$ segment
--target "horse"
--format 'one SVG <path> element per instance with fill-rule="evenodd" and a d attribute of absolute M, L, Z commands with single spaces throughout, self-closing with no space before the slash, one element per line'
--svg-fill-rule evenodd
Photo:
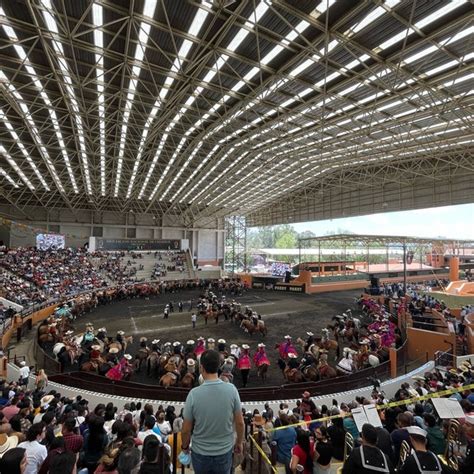
<path fill-rule="evenodd" d="M 312 343 L 314 344 L 311 344 L 307 352 L 313 356 L 316 360 L 319 359 L 320 349 L 320 348 L 316 343 Z M 302 348 L 303 352 L 305 351 L 306 343 L 303 339 L 298 337 L 296 341 L 297 344 Z M 323 348 L 327 350 L 329 349 Z"/>
<path fill-rule="evenodd" d="M 261 320 L 258 321 L 256 327 L 251 321 L 247 320 L 242 320 L 242 321 L 239 327 L 244 328 L 245 332 L 249 333 L 251 335 L 256 332 L 260 333 L 264 337 L 267 333 L 267 329 L 264 322 Z"/>
<path fill-rule="evenodd" d="M 326 363 L 324 364 L 320 364 L 318 367 L 319 378 L 320 380 L 331 379 L 337 377 L 337 372 L 335 368 Z"/>
<path fill-rule="evenodd" d="M 193 388 L 193 387 L 195 383 L 195 375 L 192 373 L 188 372 L 182 377 L 181 382 L 181 386 L 184 388 Z"/>
<path fill-rule="evenodd" d="M 135 355 L 135 359 L 134 363 L 136 372 L 140 372 L 143 363 L 146 363 L 147 360 L 149 355 L 150 351 L 149 349 L 145 347 L 141 347 L 138 351 L 139 352 Z"/>
<path fill-rule="evenodd" d="M 159 385 L 163 386 L 165 388 L 176 385 L 178 380 L 178 376 L 174 373 L 170 372 L 167 372 L 161 377 L 159 381 Z"/>
<path fill-rule="evenodd" d="M 261 381 L 266 381 L 267 375 L 267 373 L 269 365 L 265 363 L 261 363 L 257 368 L 257 376 L 263 380 Z"/>
<path fill-rule="evenodd" d="M 302 370 L 302 372 L 306 380 L 315 381 L 319 380 L 319 373 L 317 368 L 316 368 L 313 364 L 306 367 Z"/>
<path fill-rule="evenodd" d="M 218 322 L 218 311 L 212 310 L 213 309 L 209 309 L 205 311 L 203 315 L 205 320 L 205 325 L 207 325 L 208 321 L 208 319 L 212 318 L 216 319 L 215 320 L 216 325 Z"/>
<path fill-rule="evenodd" d="M 284 376 L 288 383 L 299 383 L 304 381 L 304 376 L 302 372 L 297 368 L 291 368 L 287 366 L 283 371 Z"/>
<path fill-rule="evenodd" d="M 158 372 L 160 365 L 160 356 L 157 351 L 156 353 L 155 351 L 149 354 L 146 360 L 147 370 L 147 374 L 148 376 L 152 375 L 156 376 Z"/>
<path fill-rule="evenodd" d="M 57 342 L 53 347 L 53 352 L 57 358 L 59 354 L 63 352 L 66 352 L 70 360 L 71 365 L 75 363 L 74 362 L 80 353 L 81 350 L 69 344 L 61 343 L 63 342 Z"/>

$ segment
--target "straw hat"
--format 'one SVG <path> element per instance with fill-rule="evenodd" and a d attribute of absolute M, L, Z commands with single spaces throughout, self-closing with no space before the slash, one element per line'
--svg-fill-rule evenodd
<path fill-rule="evenodd" d="M 293 338 L 289 335 L 285 335 L 284 338 L 285 339 L 291 339 Z"/>
<path fill-rule="evenodd" d="M 125 333 L 123 330 L 119 330 L 118 332 L 117 330 L 117 334 L 122 336 L 126 334 Z"/>
<path fill-rule="evenodd" d="M 42 407 L 43 407 L 47 405 L 54 399 L 54 395 L 46 395 L 42 397 L 40 401 Z"/>
<path fill-rule="evenodd" d="M 314 336 L 314 333 L 310 331 L 307 331 L 306 334 L 311 337 L 312 336 Z"/>
<path fill-rule="evenodd" d="M 246 344 L 242 344 L 242 349 L 246 350 L 250 349 L 250 346 Z M 265 347 L 264 345 L 263 347 Z"/>
<path fill-rule="evenodd" d="M 9 436 L 6 434 L 2 433 L 1 435 L 0 433 L 0 458 L 9 450 L 16 447 L 18 444 L 18 437 L 16 436 Z"/>
<path fill-rule="evenodd" d="M 119 350 L 117 347 L 113 347 L 109 349 L 109 353 L 112 354 L 116 354 L 120 351 Z"/>
<path fill-rule="evenodd" d="M 208 338 L 207 342 L 212 343 L 216 342 L 214 341 L 216 340 L 212 338 Z"/>
<path fill-rule="evenodd" d="M 95 344 L 91 346 L 91 349 L 98 351 L 101 350 L 101 346 L 99 345 L 95 345 Z"/>
<path fill-rule="evenodd" d="M 152 342 L 152 344 L 157 344 L 161 341 L 158 339 L 154 339 Z"/>
<path fill-rule="evenodd" d="M 263 343 L 259 343 L 258 346 L 260 348 L 264 348 L 267 346 Z"/>
<path fill-rule="evenodd" d="M 124 357 L 126 360 L 131 360 L 132 358 L 133 357 L 129 354 L 125 354 Z"/>
<path fill-rule="evenodd" d="M 202 336 L 198 337 L 197 341 L 198 340 L 199 341 L 204 341 L 205 340 Z"/>
<path fill-rule="evenodd" d="M 226 340 L 222 339 L 219 339 L 218 342 L 218 344 L 226 344 Z"/>
<path fill-rule="evenodd" d="M 232 349 L 237 349 L 238 347 L 238 345 L 236 344 L 231 344 L 230 347 Z"/>
<path fill-rule="evenodd" d="M 293 359 L 297 358 L 297 355 L 293 353 L 288 353 L 288 357 Z"/>
<path fill-rule="evenodd" d="M 140 340 L 140 342 L 147 342 L 147 338 L 145 337 L 141 337 Z"/>
<path fill-rule="evenodd" d="M 186 344 L 189 345 L 194 345 L 195 343 L 195 341 L 191 339 L 187 341 Z"/>

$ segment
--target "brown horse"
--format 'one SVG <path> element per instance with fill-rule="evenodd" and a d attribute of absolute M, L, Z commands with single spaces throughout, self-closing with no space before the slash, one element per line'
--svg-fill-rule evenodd
<path fill-rule="evenodd" d="M 178 380 L 178 376 L 174 373 L 170 372 L 168 372 L 162 376 L 159 381 L 159 385 L 160 385 L 166 388 L 176 385 Z"/>
<path fill-rule="evenodd" d="M 257 376 L 263 380 L 261 381 L 265 381 L 267 377 L 268 365 L 269 364 L 262 364 L 257 367 Z"/>
<path fill-rule="evenodd" d="M 146 365 L 147 363 L 147 374 L 148 376 L 152 375 L 156 376 L 158 372 L 158 370 L 160 366 L 160 357 L 158 353 L 156 352 L 152 352 L 147 358 Z"/>
<path fill-rule="evenodd" d="M 309 365 L 311 366 L 306 367 L 302 372 L 304 376 L 307 380 L 315 381 L 319 380 L 319 374 L 318 369 L 313 365 Z"/>
<path fill-rule="evenodd" d="M 208 321 L 208 319 L 214 319 L 216 324 L 218 323 L 218 311 L 210 310 L 208 310 L 201 314 L 203 314 L 205 321 L 205 325 L 207 325 Z"/>
<path fill-rule="evenodd" d="M 147 347 L 143 347 L 138 350 L 138 352 L 135 356 L 135 360 L 134 362 L 136 372 L 140 372 L 142 365 L 147 361 L 150 351 Z"/>
<path fill-rule="evenodd" d="M 323 364 L 318 367 L 319 379 L 322 380 L 335 378 L 338 375 L 336 369 L 328 364 Z"/>
<path fill-rule="evenodd" d="M 302 373 L 299 369 L 295 368 L 286 367 L 283 371 L 284 376 L 287 381 L 287 382 L 294 383 L 304 382 L 304 377 Z"/>
<path fill-rule="evenodd" d="M 195 380 L 195 375 L 189 372 L 182 377 L 181 382 L 181 386 L 185 388 L 191 388 L 194 386 Z"/>
<path fill-rule="evenodd" d="M 264 336 L 267 334 L 267 329 L 264 322 L 260 320 L 258 322 L 256 327 L 251 321 L 247 320 L 243 320 L 241 323 L 240 328 L 244 328 L 245 332 L 249 333 L 251 335 L 256 332 L 259 333 Z"/>

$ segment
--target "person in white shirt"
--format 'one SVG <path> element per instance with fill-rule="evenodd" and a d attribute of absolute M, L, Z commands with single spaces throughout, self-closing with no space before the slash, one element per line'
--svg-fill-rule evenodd
<path fill-rule="evenodd" d="M 44 445 L 40 444 L 44 438 L 46 431 L 45 423 L 34 423 L 28 430 L 26 436 L 26 441 L 19 444 L 18 447 L 23 448 L 26 450 L 27 465 L 24 474 L 37 474 L 40 468 L 47 456 L 47 449 Z"/>
<path fill-rule="evenodd" d="M 162 412 L 158 415 L 158 419 L 156 424 L 160 431 L 162 437 L 165 437 L 172 432 L 172 429 L 170 424 L 169 421 L 165 420 L 165 414 L 166 413 Z"/>
<path fill-rule="evenodd" d="M 23 385 L 27 387 L 30 373 L 30 368 L 27 366 L 25 361 L 22 361 L 20 364 L 21 369 L 20 367 L 19 373 L 20 377 L 20 385 Z"/>
<path fill-rule="evenodd" d="M 147 436 L 152 435 L 156 436 L 160 441 L 161 443 L 162 441 L 162 437 L 152 429 L 155 428 L 156 422 L 155 418 L 152 416 L 147 416 L 144 421 L 144 430 L 139 432 L 138 431 L 137 437 L 143 442 Z"/>

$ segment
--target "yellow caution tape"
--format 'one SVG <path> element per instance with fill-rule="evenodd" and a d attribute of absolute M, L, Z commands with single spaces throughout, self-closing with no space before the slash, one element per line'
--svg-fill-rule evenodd
<path fill-rule="evenodd" d="M 264 460 L 269 464 L 274 473 L 277 473 L 277 469 L 273 466 L 270 460 L 261 447 L 258 443 L 254 438 L 253 435 L 250 435 L 250 438 L 253 443 L 261 455 Z"/>
<path fill-rule="evenodd" d="M 412 397 L 407 399 L 394 402 L 390 402 L 385 404 L 376 405 L 377 410 L 381 410 L 403 405 L 411 404 L 417 401 L 427 400 L 428 399 L 441 397 L 468 390 L 474 389 L 474 383 L 467 385 L 450 389 L 427 394 L 422 396 Z M 351 412 L 344 413 L 306 421 L 302 421 L 294 424 L 276 427 L 269 429 L 265 429 L 266 432 L 272 432 L 299 426 L 309 425 L 313 423 L 319 423 L 338 418 L 342 418 L 352 416 Z"/>

